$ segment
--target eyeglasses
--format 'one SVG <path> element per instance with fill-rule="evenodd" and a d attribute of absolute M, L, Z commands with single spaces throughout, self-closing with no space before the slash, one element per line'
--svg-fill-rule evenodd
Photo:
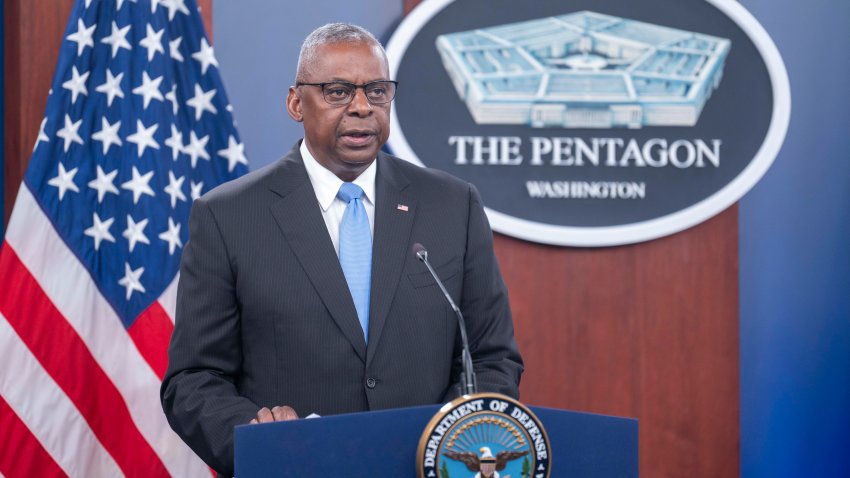
<path fill-rule="evenodd" d="M 350 104 L 353 100 L 358 88 L 362 88 L 367 99 L 370 104 L 377 105 L 389 103 L 393 100 L 396 92 L 398 81 L 384 80 L 382 81 L 375 81 L 360 85 L 342 81 L 316 83 L 296 82 L 296 87 L 305 86 L 316 86 L 322 89 L 324 100 L 328 103 L 335 106 L 342 106 Z"/>

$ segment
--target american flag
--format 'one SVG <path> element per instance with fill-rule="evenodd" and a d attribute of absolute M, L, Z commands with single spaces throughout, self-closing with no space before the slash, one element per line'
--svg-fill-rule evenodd
<path fill-rule="evenodd" d="M 214 186 L 247 172 L 247 163 L 218 70 L 218 65 L 194 0 L 76 0 L 66 30 L 43 121 L 0 253 L 0 448 L 0 474 L 7 477 L 54 476 L 210 476 L 210 471 L 169 428 L 159 402 L 159 386 L 167 364 L 167 346 L 173 327 L 176 287 L 181 251 L 188 238 L 187 222 L 192 201 Z"/>

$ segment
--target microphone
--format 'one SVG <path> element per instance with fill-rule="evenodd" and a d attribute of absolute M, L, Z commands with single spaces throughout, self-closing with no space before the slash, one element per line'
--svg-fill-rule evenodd
<path fill-rule="evenodd" d="M 458 321 L 461 335 L 463 349 L 462 354 L 462 371 L 460 379 L 460 387 L 461 395 L 469 395 L 477 393 L 477 382 L 473 367 L 464 318 L 460 310 L 456 305 L 447 291 L 428 260 L 428 253 L 424 246 L 418 242 L 412 245 L 412 249 L 417 259 L 424 263 L 445 297 L 452 309 L 455 313 Z"/>

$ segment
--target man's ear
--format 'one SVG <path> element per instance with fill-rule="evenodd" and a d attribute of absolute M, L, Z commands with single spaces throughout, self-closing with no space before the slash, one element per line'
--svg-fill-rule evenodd
<path fill-rule="evenodd" d="M 303 116 L 301 100 L 294 86 L 291 86 L 289 89 L 287 98 L 286 99 L 286 106 L 287 112 L 291 118 L 297 122 L 303 122 Z"/>

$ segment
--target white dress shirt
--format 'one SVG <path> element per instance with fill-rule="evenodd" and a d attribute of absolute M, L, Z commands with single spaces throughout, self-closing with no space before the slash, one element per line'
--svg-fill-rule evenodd
<path fill-rule="evenodd" d="M 343 182 L 340 178 L 320 164 L 309 151 L 304 140 L 300 146 L 300 151 L 307 173 L 312 185 L 331 239 L 338 256 L 339 254 L 339 229 L 347 204 L 336 196 Z M 369 219 L 370 231 L 374 237 L 375 186 L 376 168 L 377 161 L 373 161 L 370 166 L 352 182 L 363 189 L 364 193 L 361 199 Z"/>

